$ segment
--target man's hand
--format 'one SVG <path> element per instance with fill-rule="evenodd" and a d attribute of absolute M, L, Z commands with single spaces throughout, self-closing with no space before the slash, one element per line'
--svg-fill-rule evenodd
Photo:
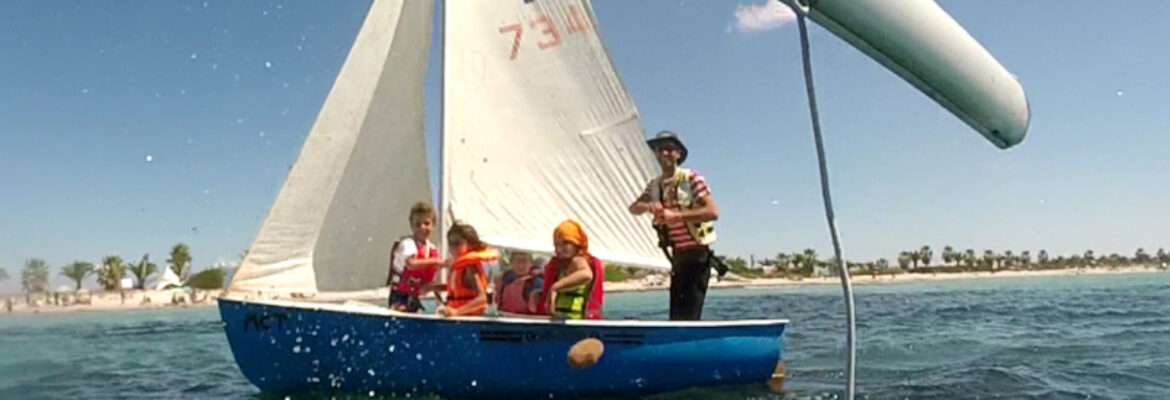
<path fill-rule="evenodd" d="M 453 316 L 453 314 L 452 310 L 445 306 L 439 306 L 436 311 L 436 314 L 440 316 L 447 317 Z"/>
<path fill-rule="evenodd" d="M 681 212 L 676 210 L 670 209 L 663 209 L 655 214 L 655 219 L 657 223 L 664 224 L 668 224 L 674 222 L 680 221 L 682 218 Z"/>

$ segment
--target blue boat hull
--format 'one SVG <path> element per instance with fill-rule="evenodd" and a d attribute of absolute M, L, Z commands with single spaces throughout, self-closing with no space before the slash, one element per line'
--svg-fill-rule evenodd
<path fill-rule="evenodd" d="M 495 318 L 444 319 L 426 315 L 408 315 L 377 308 L 359 308 L 330 304 L 219 300 L 219 306 L 227 339 L 242 373 L 262 391 L 275 393 L 342 392 L 383 395 L 398 394 L 435 394 L 448 398 L 555 398 L 640 396 L 699 387 L 767 383 L 780 363 L 783 332 L 788 321 L 671 322 L 665 321 L 544 321 Z M 598 337 L 605 345 L 603 357 L 590 368 L 575 370 L 569 367 L 566 354 L 572 345 L 585 338 Z"/>

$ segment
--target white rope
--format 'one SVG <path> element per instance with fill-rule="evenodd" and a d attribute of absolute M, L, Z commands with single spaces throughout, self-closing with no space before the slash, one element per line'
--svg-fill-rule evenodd
<path fill-rule="evenodd" d="M 821 188 L 825 211 L 840 275 L 845 301 L 847 327 L 846 336 L 847 351 L 846 374 L 846 393 L 845 400 L 853 400 L 855 389 L 855 372 L 856 358 L 855 343 L 856 339 L 854 301 L 849 273 L 843 253 L 831 196 L 826 158 L 816 102 L 812 71 L 806 20 L 804 13 L 800 10 L 794 10 L 796 14 L 799 28 L 805 81 L 819 166 Z"/>

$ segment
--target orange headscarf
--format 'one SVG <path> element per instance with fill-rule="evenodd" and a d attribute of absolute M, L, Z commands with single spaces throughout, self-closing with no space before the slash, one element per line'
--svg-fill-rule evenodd
<path fill-rule="evenodd" d="M 561 240 L 574 244 L 579 248 L 579 254 L 588 257 L 588 239 L 585 232 L 579 223 L 573 220 L 566 220 L 556 227 L 554 234 L 554 241 Z"/>

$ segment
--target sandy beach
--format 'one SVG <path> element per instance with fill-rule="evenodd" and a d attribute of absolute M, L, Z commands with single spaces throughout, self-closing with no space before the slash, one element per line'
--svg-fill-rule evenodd
<path fill-rule="evenodd" d="M 94 292 L 88 295 L 88 302 L 77 303 L 73 295 L 62 296 L 60 305 L 52 304 L 52 300 L 46 303 L 45 294 L 39 294 L 34 305 L 26 304 L 24 294 L 8 294 L 0 296 L 0 317 L 7 315 L 49 314 L 158 309 L 214 306 L 218 298 L 227 294 L 223 291 L 197 290 L 191 293 L 179 294 L 171 290 L 127 290 L 124 303 L 117 292 Z M 906 273 L 877 275 L 855 274 L 852 281 L 855 285 L 889 284 L 982 279 L 1007 279 L 1029 277 L 1128 274 L 1143 273 L 1164 273 L 1168 271 L 1152 267 L 1131 266 L 1112 269 L 1105 268 L 1016 271 L 942 273 Z M 713 290 L 753 287 L 775 287 L 817 285 L 839 285 L 839 277 L 834 277 L 743 279 L 727 279 L 711 284 Z M 658 278 L 606 283 L 606 292 L 613 293 L 666 290 L 670 287 L 667 279 Z M 388 289 L 365 291 L 361 298 L 383 299 L 388 296 Z M 232 296 L 246 299 L 263 298 L 276 299 L 280 296 L 243 293 Z M 327 294 L 313 297 L 313 301 L 333 301 Z M 3 301 L 12 300 L 12 310 L 8 311 Z"/>

